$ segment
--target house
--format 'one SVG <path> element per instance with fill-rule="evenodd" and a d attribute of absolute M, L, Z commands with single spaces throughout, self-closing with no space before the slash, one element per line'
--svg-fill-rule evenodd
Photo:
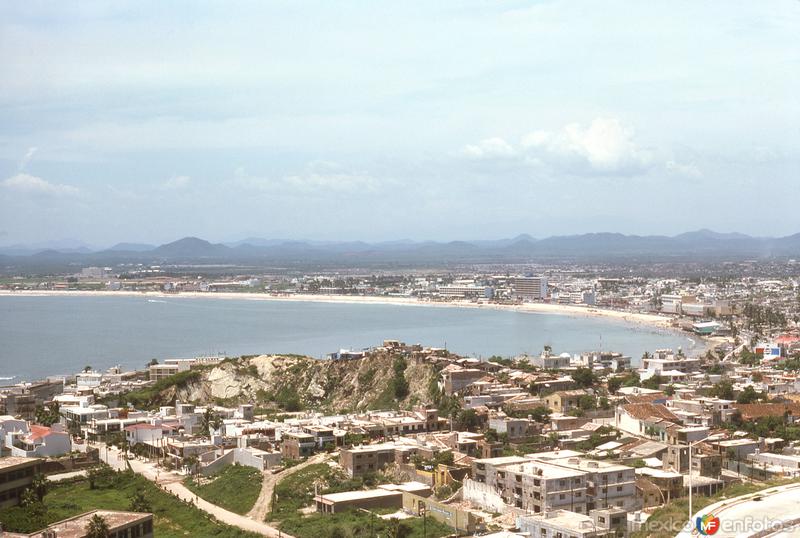
<path fill-rule="evenodd" d="M 396 445 L 393 443 L 381 443 L 383 444 L 357 446 L 346 449 L 341 449 L 340 454 L 339 463 L 345 470 L 349 476 L 354 477 L 383 469 L 386 465 L 395 461 L 395 455 Z"/>
<path fill-rule="evenodd" d="M 544 397 L 545 404 L 551 411 L 559 413 L 566 414 L 572 409 L 577 409 L 581 397 L 592 394 L 590 392 L 584 389 L 573 389 L 575 390 L 558 391 Z"/>
<path fill-rule="evenodd" d="M 54 424 L 51 428 L 39 425 L 33 425 L 23 431 L 9 433 L 6 437 L 6 447 L 10 449 L 13 456 L 26 457 L 55 457 L 70 453 L 72 448 L 70 435 L 66 432 L 61 424 Z"/>
<path fill-rule="evenodd" d="M 618 405 L 615 410 L 615 428 L 637 436 L 657 437 L 663 441 L 666 437 L 666 430 L 668 426 L 680 424 L 680 419 L 665 406 L 660 404 L 646 403 Z"/>
<path fill-rule="evenodd" d="M 307 457 L 313 454 L 318 445 L 315 436 L 309 433 L 303 432 L 283 432 L 281 440 L 281 452 L 284 458 L 291 459 L 299 459 Z"/>
<path fill-rule="evenodd" d="M 138 423 L 124 427 L 127 442 L 131 447 L 141 443 L 153 446 L 159 446 L 163 437 L 164 429 L 161 425 L 157 425 L 146 423 Z"/>

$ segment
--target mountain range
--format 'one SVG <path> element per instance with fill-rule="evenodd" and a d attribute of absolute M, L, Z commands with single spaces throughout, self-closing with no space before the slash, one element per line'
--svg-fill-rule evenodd
<path fill-rule="evenodd" d="M 37 249 L 35 245 L 16 245 L 0 248 L 0 264 L 8 266 L 134 263 L 227 263 L 257 265 L 272 264 L 322 264 L 356 266 L 379 264 L 421 265 L 456 263 L 504 263 L 546 261 L 682 260 L 737 260 L 749 258 L 800 257 L 800 233 L 783 237 L 754 237 L 737 233 L 719 233 L 704 229 L 673 236 L 651 235 L 645 236 L 610 233 L 594 233 L 550 237 L 538 239 L 526 234 L 507 239 L 445 242 L 404 240 L 372 243 L 362 242 L 309 241 L 266 239 L 254 237 L 228 243 L 214 243 L 195 237 L 187 237 L 158 246 L 138 243 L 119 243 L 109 248 L 92 250 L 86 245 L 73 243 L 60 248 L 53 244 Z"/>

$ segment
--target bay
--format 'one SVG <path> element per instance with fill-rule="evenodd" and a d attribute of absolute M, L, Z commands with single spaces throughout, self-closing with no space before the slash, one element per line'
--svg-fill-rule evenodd
<path fill-rule="evenodd" d="M 0 378 L 13 377 L 13 382 L 79 372 L 87 365 L 103 370 L 114 365 L 141 369 L 151 358 L 162 359 L 221 353 L 230 356 L 246 354 L 279 353 L 304 354 L 320 358 L 341 348 L 359 349 L 380 344 L 385 338 L 437 347 L 445 347 L 459 354 L 485 358 L 492 355 L 513 356 L 521 353 L 538 354 L 546 344 L 556 352 L 576 353 L 598 349 L 620 351 L 633 357 L 635 364 L 645 351 L 681 347 L 689 352 L 695 343 L 688 335 L 612 319 L 472 308 L 440 308 L 411 305 L 324 303 L 320 302 L 168 297 L 159 299 L 131 296 L 0 296 Z"/>

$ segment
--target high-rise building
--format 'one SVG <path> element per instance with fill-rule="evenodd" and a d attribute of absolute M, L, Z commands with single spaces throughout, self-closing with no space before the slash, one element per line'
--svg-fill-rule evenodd
<path fill-rule="evenodd" d="M 535 300 L 547 298 L 547 279 L 543 276 L 539 276 L 537 277 L 517 277 L 513 279 L 514 285 L 514 297 L 525 300 Z"/>

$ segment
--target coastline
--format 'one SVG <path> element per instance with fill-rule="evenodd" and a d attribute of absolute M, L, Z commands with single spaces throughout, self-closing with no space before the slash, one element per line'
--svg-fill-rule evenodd
<path fill-rule="evenodd" d="M 469 308 L 513 311 L 527 313 L 551 314 L 587 318 L 604 318 L 637 325 L 645 325 L 655 328 L 667 330 L 676 330 L 672 325 L 672 317 L 599 308 L 587 306 L 544 303 L 525 303 L 512 305 L 488 303 L 476 303 L 469 301 L 457 301 L 441 302 L 423 301 L 415 298 L 393 297 L 301 294 L 277 295 L 262 293 L 236 292 L 188 292 L 166 293 L 162 292 L 62 290 L 24 290 L 20 291 L 0 290 L 0 297 L 53 297 L 78 296 L 91 297 L 96 296 L 107 297 L 124 296 L 154 299 L 214 299 L 297 302 L 306 302 L 352 304 L 366 304 L 452 308 Z"/>

